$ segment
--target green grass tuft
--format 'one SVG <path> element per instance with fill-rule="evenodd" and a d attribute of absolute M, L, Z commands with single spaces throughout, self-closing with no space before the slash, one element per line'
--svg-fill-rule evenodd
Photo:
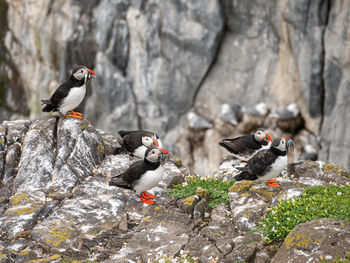
<path fill-rule="evenodd" d="M 173 189 L 167 191 L 168 194 L 176 198 L 182 198 L 197 194 L 196 193 L 197 187 L 201 187 L 207 190 L 210 198 L 209 205 L 211 208 L 215 208 L 222 203 L 229 204 L 228 191 L 236 181 L 232 181 L 224 182 L 223 180 L 211 178 L 207 179 L 203 179 L 199 177 L 195 177 L 195 178 L 188 181 L 186 185 L 179 184 L 174 186 Z"/>
<path fill-rule="evenodd" d="M 344 220 L 350 223 L 350 186 L 343 187 L 331 185 L 332 186 L 319 186 L 307 188 L 303 194 L 297 198 L 280 202 L 276 207 L 272 208 L 261 223 L 259 228 L 263 231 L 263 234 L 269 242 L 283 240 L 296 225 L 319 218 L 334 218 Z"/>

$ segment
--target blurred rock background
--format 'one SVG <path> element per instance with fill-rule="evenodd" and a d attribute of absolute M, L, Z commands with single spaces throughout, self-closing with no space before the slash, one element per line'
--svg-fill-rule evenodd
<path fill-rule="evenodd" d="M 93 69 L 97 76 L 91 84 L 81 110 L 92 124 L 101 129 L 116 134 L 119 129 L 143 129 L 156 131 L 163 139 L 165 147 L 181 158 L 184 164 L 203 174 L 213 172 L 227 153 L 216 144 L 220 139 L 246 133 L 262 126 L 269 128 L 272 136 L 290 135 L 296 142 L 296 151 L 291 155 L 291 159 L 317 159 L 326 160 L 350 168 L 350 100 L 350 47 L 349 42 L 350 6 L 347 0 L 283 0 L 277 1 L 247 0 L 243 1 L 229 0 L 91 0 L 58 0 L 52 1 L 0 0 L 0 120 L 36 118 L 42 117 L 40 99 L 48 98 L 60 83 L 67 79 L 74 65 L 83 64 Z"/>

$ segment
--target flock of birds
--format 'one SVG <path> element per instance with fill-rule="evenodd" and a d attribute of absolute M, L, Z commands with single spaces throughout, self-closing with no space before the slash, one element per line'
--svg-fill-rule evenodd
<path fill-rule="evenodd" d="M 234 179 L 238 181 L 243 180 L 248 180 L 265 181 L 268 186 L 275 187 L 279 187 L 278 180 L 272 179 L 280 174 L 287 164 L 287 153 L 289 149 L 293 148 L 293 141 L 288 137 L 284 137 L 273 140 L 266 129 L 259 128 L 251 134 L 238 137 L 231 139 L 224 139 L 218 144 L 230 152 L 236 158 L 246 163 L 244 167 L 236 168 L 241 172 Z M 119 141 L 125 150 L 135 156 L 140 158 L 140 160 L 133 162 L 129 168 L 121 174 L 113 176 L 110 181 L 109 185 L 125 188 L 135 191 L 139 195 L 141 202 L 151 205 L 155 203 L 152 199 L 156 196 L 145 192 L 157 185 L 162 178 L 163 172 L 162 164 L 169 155 L 169 152 L 162 148 L 162 144 L 160 139 L 154 132 L 144 131 L 119 131 L 120 138 Z M 44 112 L 59 112 L 66 117 L 71 117 L 80 119 L 84 118 L 82 114 L 73 110 L 84 100 L 86 92 L 86 87 L 90 79 L 94 78 L 95 74 L 91 69 L 84 66 L 77 66 L 73 70 L 69 79 L 58 87 L 49 100 L 41 100 L 45 107 L 41 110 Z"/>

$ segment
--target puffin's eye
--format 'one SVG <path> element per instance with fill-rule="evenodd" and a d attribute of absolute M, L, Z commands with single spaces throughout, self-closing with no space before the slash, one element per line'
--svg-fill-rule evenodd
<path fill-rule="evenodd" d="M 81 70 L 81 73 L 83 73 L 83 70 Z"/>

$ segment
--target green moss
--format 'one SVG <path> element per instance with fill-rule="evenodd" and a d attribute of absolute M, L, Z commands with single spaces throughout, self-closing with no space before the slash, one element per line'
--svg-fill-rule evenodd
<path fill-rule="evenodd" d="M 207 179 L 203 179 L 199 177 L 194 177 L 184 185 L 183 184 L 175 185 L 173 189 L 167 191 L 168 194 L 176 198 L 183 198 L 197 194 L 197 188 L 202 188 L 206 190 L 209 194 L 209 206 L 212 208 L 216 208 L 219 204 L 224 203 L 229 203 L 228 195 L 228 191 L 235 181 L 224 182 L 220 180 L 212 178 Z"/>
<path fill-rule="evenodd" d="M 263 231 L 263 234 L 270 242 L 284 239 L 296 225 L 319 218 L 335 218 L 347 221 L 350 223 L 350 186 L 343 187 L 331 185 L 332 186 L 319 186 L 307 188 L 303 194 L 297 198 L 280 202 L 276 207 L 272 208 L 261 223 L 259 228 Z"/>
<path fill-rule="evenodd" d="M 335 173 L 345 177 L 350 177 L 348 172 L 343 168 L 339 166 L 335 165 L 331 163 L 323 163 L 322 168 L 322 172 L 325 173 Z"/>

